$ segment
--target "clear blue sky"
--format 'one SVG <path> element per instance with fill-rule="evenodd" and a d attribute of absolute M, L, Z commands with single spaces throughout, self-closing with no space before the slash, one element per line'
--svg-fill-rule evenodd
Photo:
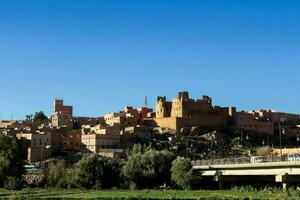
<path fill-rule="evenodd" d="M 235 106 L 240 110 L 246 110 L 266 108 L 289 112 L 300 113 L 300 1 L 282 0 L 221 0 L 217 1 L 211 0 L 118 0 L 42 0 L 31 1 L 0 0 L 0 84 L 1 88 L 0 109 L 3 118 L 9 118 L 12 112 L 14 118 L 21 118 L 26 114 L 41 110 L 48 114 L 52 113 L 52 103 L 55 97 L 63 98 L 67 104 L 73 105 L 75 114 L 81 116 L 98 116 L 108 112 L 121 110 L 125 105 L 142 106 L 144 102 L 144 96 L 149 96 L 149 105 L 154 106 L 156 96 L 165 95 L 170 99 L 182 90 L 188 90 L 194 98 L 206 94 L 212 96 L 214 104 L 222 106 Z"/>

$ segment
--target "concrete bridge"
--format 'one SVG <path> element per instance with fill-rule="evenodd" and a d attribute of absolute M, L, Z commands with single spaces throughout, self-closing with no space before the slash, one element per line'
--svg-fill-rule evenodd
<path fill-rule="evenodd" d="M 281 161 L 273 162 L 251 163 L 250 164 L 249 159 L 246 159 L 245 162 L 236 162 L 222 163 L 206 161 L 193 161 L 193 169 L 202 171 L 203 178 L 209 178 L 213 181 L 217 182 L 221 190 L 226 182 L 237 183 L 271 183 L 282 184 L 283 189 L 286 189 L 289 185 L 294 184 L 300 183 L 300 161 Z"/>

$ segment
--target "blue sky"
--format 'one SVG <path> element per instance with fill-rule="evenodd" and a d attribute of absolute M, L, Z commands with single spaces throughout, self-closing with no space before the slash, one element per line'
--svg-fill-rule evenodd
<path fill-rule="evenodd" d="M 150 106 L 154 106 L 156 96 L 165 95 L 170 99 L 177 95 L 178 91 L 186 90 L 190 91 L 191 96 L 196 98 L 206 94 L 213 97 L 214 104 L 222 106 L 235 106 L 240 110 L 248 110 L 266 108 L 295 113 L 300 113 L 300 22 L 300 1 L 282 0 L 218 0 L 118 0 L 45 0 L 27 1 L 0 0 L 0 84 L 1 88 L 0 111 L 2 118 L 9 118 L 12 113 L 14 118 L 21 118 L 26 114 L 41 110 L 48 114 L 52 113 L 52 103 L 55 97 L 63 98 L 66 104 L 73 104 L 75 114 L 81 116 L 98 116 L 108 112 L 121 110 L 125 105 L 142 106 L 144 102 L 144 96 L 148 96 Z"/>

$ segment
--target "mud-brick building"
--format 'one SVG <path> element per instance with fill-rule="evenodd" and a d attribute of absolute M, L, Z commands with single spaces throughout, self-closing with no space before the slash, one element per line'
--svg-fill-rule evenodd
<path fill-rule="evenodd" d="M 164 128 L 168 128 L 178 130 L 184 127 L 191 127 L 195 126 L 202 127 L 210 127 L 215 128 L 226 127 L 230 122 L 232 117 L 236 112 L 236 107 L 221 107 L 212 105 L 212 98 L 208 96 L 203 96 L 202 99 L 194 99 L 190 98 L 188 92 L 179 92 L 178 96 L 171 101 L 167 101 L 165 97 L 157 97 L 156 106 L 156 116 L 154 120 L 157 126 Z"/>

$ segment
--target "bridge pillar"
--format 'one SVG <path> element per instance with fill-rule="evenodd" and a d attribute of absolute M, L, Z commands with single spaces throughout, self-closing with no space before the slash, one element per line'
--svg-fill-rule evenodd
<path fill-rule="evenodd" d="M 283 182 L 282 184 L 283 188 L 282 186 L 283 190 L 287 190 L 288 188 L 288 183 L 287 182 Z"/>
<path fill-rule="evenodd" d="M 277 183 L 278 182 L 282 183 L 282 186 L 283 190 L 287 190 L 288 188 L 288 176 L 289 178 L 288 174 L 283 174 L 285 175 L 276 175 L 275 179 Z"/>
<path fill-rule="evenodd" d="M 224 188 L 224 182 L 223 181 L 219 181 L 218 183 L 219 187 L 219 190 L 223 190 Z"/>
<path fill-rule="evenodd" d="M 215 182 L 218 182 L 219 190 L 223 190 L 224 188 L 224 181 L 222 177 L 222 175 L 215 175 L 213 179 Z"/>

